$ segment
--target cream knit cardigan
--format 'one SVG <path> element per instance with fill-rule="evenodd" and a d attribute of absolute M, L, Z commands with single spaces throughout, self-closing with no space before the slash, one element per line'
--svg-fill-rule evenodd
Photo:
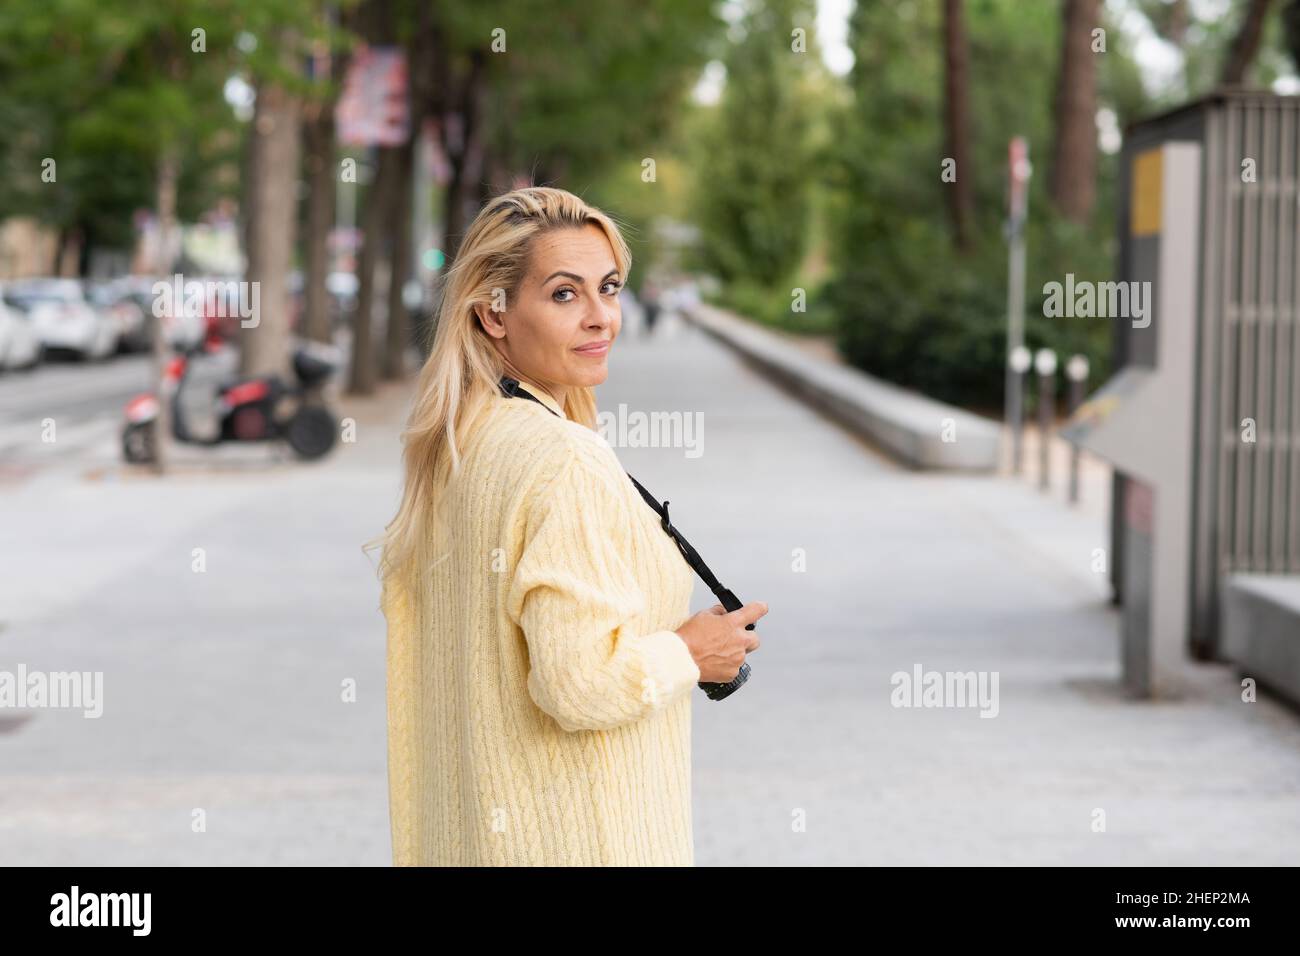
<path fill-rule="evenodd" d="M 450 539 L 440 533 L 437 553 L 451 556 L 435 566 L 427 596 L 431 624 L 418 634 L 408 595 L 386 583 L 382 604 L 387 623 L 388 774 L 394 865 L 693 865 L 690 737 L 692 694 L 701 673 L 675 629 L 688 618 L 694 574 L 628 478 L 611 447 L 600 435 L 522 398 L 495 397 L 464 443 L 462 469 L 447 488 L 453 517 Z M 528 390 L 559 413 L 555 400 L 534 386 Z"/>

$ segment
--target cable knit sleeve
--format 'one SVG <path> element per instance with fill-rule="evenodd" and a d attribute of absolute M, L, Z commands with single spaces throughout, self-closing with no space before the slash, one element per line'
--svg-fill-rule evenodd
<path fill-rule="evenodd" d="M 420 695 L 417 685 L 421 672 L 420 651 L 408 596 L 397 582 L 389 577 L 382 588 L 381 607 L 387 621 L 387 662 L 386 689 L 388 720 L 388 766 L 390 823 L 394 866 L 408 866 L 417 864 L 419 798 L 417 783 L 419 757 Z"/>
<path fill-rule="evenodd" d="M 701 673 L 682 638 L 671 629 L 639 633 L 635 621 L 646 605 L 621 552 L 630 538 L 627 499 L 611 482 L 627 479 L 618 468 L 617 474 L 589 449 L 580 448 L 554 478 L 524 503 L 524 544 L 507 593 L 507 614 L 522 629 L 529 653 L 528 691 L 534 702 L 566 731 L 611 729 L 655 714 L 695 687 Z"/>

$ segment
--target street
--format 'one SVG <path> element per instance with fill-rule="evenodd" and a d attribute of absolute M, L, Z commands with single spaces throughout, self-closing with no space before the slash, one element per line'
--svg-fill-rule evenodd
<path fill-rule="evenodd" d="M 0 482 L 61 462 L 67 464 L 108 464 L 120 458 L 119 441 L 125 402 L 133 395 L 153 388 L 153 361 L 150 355 L 118 355 L 100 364 L 66 360 L 46 362 L 29 371 L 10 371 L 0 377 Z M 54 422 L 53 441 L 43 440 L 47 418 Z"/>

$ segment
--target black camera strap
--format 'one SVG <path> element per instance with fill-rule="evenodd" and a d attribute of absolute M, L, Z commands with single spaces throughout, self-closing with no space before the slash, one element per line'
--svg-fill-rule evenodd
<path fill-rule="evenodd" d="M 722 585 L 698 553 L 670 521 L 667 500 L 661 505 L 643 485 L 628 473 L 630 479 L 644 500 L 660 517 L 661 526 L 672 538 L 686 561 L 715 595 L 727 611 L 737 610 L 742 604 L 731 591 Z M 525 389 L 513 378 L 503 377 L 501 384 L 503 392 L 510 397 L 524 397 L 537 403 L 559 418 L 555 411 Z"/>
<path fill-rule="evenodd" d="M 740 609 L 744 605 L 732 592 L 721 584 L 699 554 L 669 520 L 667 499 L 661 505 L 647 489 L 628 472 L 629 478 L 647 504 L 660 516 L 661 527 L 672 538 L 680 552 L 689 565 L 718 599 L 727 612 Z M 742 665 L 736 678 L 727 684 L 699 683 L 711 699 L 719 700 L 738 688 L 749 677 L 748 663 Z M 523 388 L 519 381 L 508 376 L 503 376 L 498 385 L 506 397 L 522 397 L 535 402 L 557 417 L 562 417 L 538 398 Z M 756 625 L 750 623 L 745 629 L 754 630 Z"/>

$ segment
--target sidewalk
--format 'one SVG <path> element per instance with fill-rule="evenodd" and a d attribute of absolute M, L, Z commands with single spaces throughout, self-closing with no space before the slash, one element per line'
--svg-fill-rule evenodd
<path fill-rule="evenodd" d="M 696 694 L 693 777 L 698 864 L 1293 864 L 1300 852 L 1300 718 L 1266 698 L 1246 705 L 1228 668 L 1190 664 L 1196 693 L 1177 703 L 1132 702 L 1118 692 L 1118 624 L 1091 552 L 1107 545 L 1104 503 L 1086 489 L 1081 507 L 1067 508 L 1061 491 L 1043 495 L 1026 479 L 906 472 L 768 384 L 717 343 L 668 314 L 648 343 L 629 333 L 614 350 L 600 408 L 699 412 L 705 425 L 698 458 L 679 448 L 615 448 L 627 469 L 672 507 L 673 520 L 741 600 L 768 602 L 750 684 L 721 704 Z M 0 520 L 20 549 L 0 580 L 0 667 L 105 671 L 104 718 L 41 710 L 24 723 L 0 722 L 0 860 L 44 864 L 388 864 L 383 629 L 373 568 L 359 547 L 392 516 L 399 484 L 397 440 L 407 395 L 392 390 L 342 409 L 357 420 L 357 440 L 324 462 L 153 482 L 61 472 L 0 495 Z M 975 709 L 891 707 L 892 674 L 922 669 L 998 672 L 998 716 L 984 720 Z M 708 607 L 713 597 L 697 582 L 693 609 Z M 195 809 L 206 811 L 206 832 L 192 832 Z M 194 548 L 203 548 L 207 571 L 193 572 Z M 1105 811 L 1105 832 L 1092 832 L 1097 809 Z M 355 680 L 356 704 L 340 699 Z"/>
<path fill-rule="evenodd" d="M 99 464 L 46 474 L 0 497 L 0 520 L 21 550 L 0 580 L 0 669 L 103 671 L 103 717 L 89 720 L 76 711 L 41 710 L 22 721 L 0 721 L 0 861 L 36 864 L 368 864 L 389 864 L 384 691 L 384 621 L 378 610 L 379 584 L 361 544 L 382 529 L 397 505 L 399 436 L 407 390 L 388 385 L 375 399 L 345 401 L 339 410 L 356 421 L 356 443 L 341 443 L 324 462 L 276 464 L 264 448 L 216 456 L 205 470 L 185 448 L 183 466 L 162 481 L 142 470 Z M 206 832 L 191 831 L 195 810 L 206 814 Z M 356 682 L 356 703 L 343 702 L 344 682 Z M 206 571 L 194 572 L 195 549 L 201 547 Z"/>
<path fill-rule="evenodd" d="M 697 861 L 701 864 L 1294 864 L 1300 850 L 1300 719 L 1268 698 L 1242 704 L 1237 679 L 1227 667 L 1189 664 L 1195 692 L 1184 701 L 1154 704 L 1130 700 L 1119 693 L 1118 616 L 1108 603 L 1105 577 L 1092 571 L 1093 548 L 1108 548 L 1106 468 L 1094 461 L 1086 468 L 1081 505 L 1066 506 L 1061 467 L 1051 493 L 1037 491 L 1035 446 L 1027 444 L 1025 477 L 924 475 L 897 469 L 764 381 L 701 332 L 681 328 L 675 341 L 616 356 L 601 407 L 617 401 L 706 411 L 706 454 L 693 460 L 650 449 L 619 450 L 630 470 L 673 505 L 674 520 L 739 597 L 769 602 L 750 684 L 724 703 L 697 700 L 694 761 Z M 892 674 L 922 669 L 999 672 L 999 716 L 984 720 L 974 710 L 891 707 Z M 791 570 L 795 548 L 806 553 L 806 572 Z M 1105 813 L 1105 832 L 1092 832 L 1098 809 Z M 696 607 L 708 601 L 698 584 Z"/>

